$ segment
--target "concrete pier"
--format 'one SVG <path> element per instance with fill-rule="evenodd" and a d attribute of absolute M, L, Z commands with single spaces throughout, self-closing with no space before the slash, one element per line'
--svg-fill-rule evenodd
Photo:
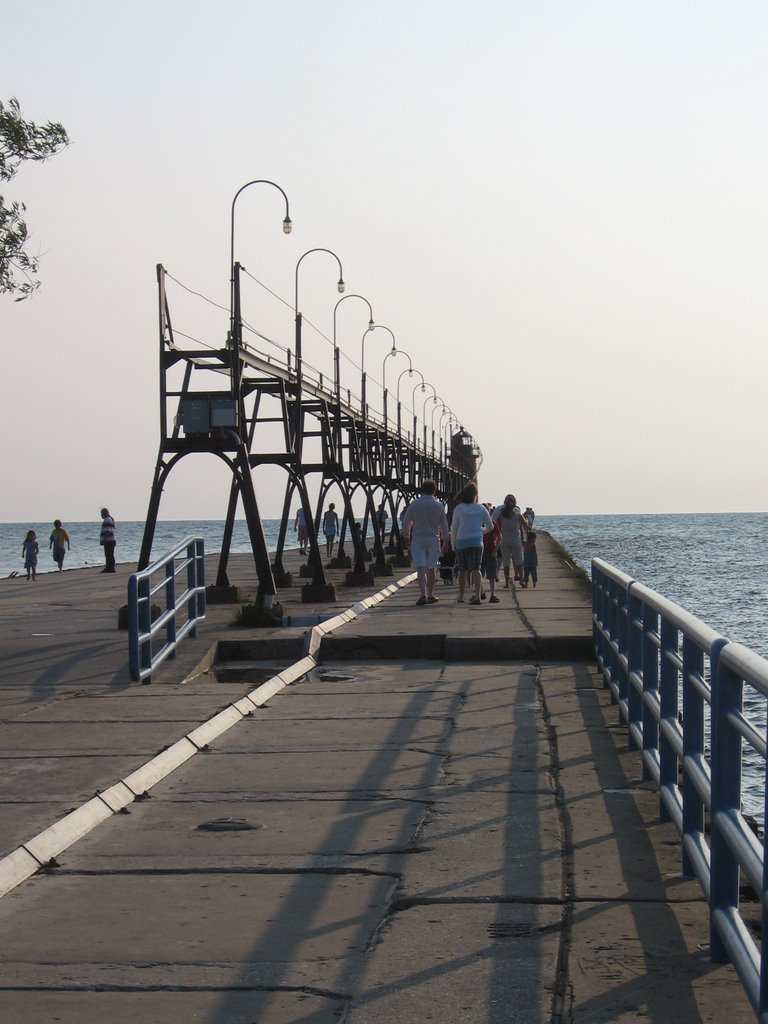
<path fill-rule="evenodd" d="M 131 565 L 112 577 L 81 569 L 37 580 L 0 580 L 0 858 L 0 1023 L 5 1024 L 177 1024 L 310 1024 L 437 1021 L 476 1024 L 748 1022 L 754 1018 L 732 968 L 708 960 L 708 908 L 696 882 L 682 878 L 675 829 L 659 820 L 658 803 L 590 658 L 590 617 L 585 585 L 539 532 L 539 588 L 499 590 L 500 604 L 459 605 L 455 588 L 438 584 L 439 603 L 419 608 L 408 569 L 363 588 L 344 587 L 344 569 L 327 571 L 340 596 L 336 605 L 307 605 L 298 586 L 280 594 L 288 615 L 325 617 L 358 606 L 344 621 L 326 623 L 313 641 L 314 660 L 303 658 L 311 627 L 243 631 L 230 625 L 233 607 L 213 604 L 199 633 L 143 687 L 127 679 L 127 635 L 115 629 Z M 233 556 L 230 576 L 244 593 L 257 585 L 248 556 Z M 386 586 L 392 592 L 368 609 L 358 604 Z M 290 552 L 286 566 L 299 584 L 299 555 Z"/>

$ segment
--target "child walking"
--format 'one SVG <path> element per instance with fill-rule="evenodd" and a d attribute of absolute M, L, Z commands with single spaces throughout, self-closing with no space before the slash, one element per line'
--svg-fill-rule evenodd
<path fill-rule="evenodd" d="M 61 520 L 57 519 L 54 522 L 54 527 L 49 539 L 49 546 L 53 551 L 53 558 L 58 567 L 60 573 L 63 569 L 63 564 L 66 552 L 65 547 L 69 550 L 70 546 L 69 534 L 62 526 Z"/>
<path fill-rule="evenodd" d="M 536 546 L 536 532 L 529 530 L 526 539 L 523 543 L 523 578 L 522 587 L 527 588 L 529 579 L 532 579 L 534 589 L 537 584 L 537 576 L 538 558 Z"/>
<path fill-rule="evenodd" d="M 29 530 L 22 545 L 22 555 L 24 559 L 24 566 L 27 571 L 27 580 L 31 579 L 36 581 L 36 570 L 39 547 L 34 530 Z"/>

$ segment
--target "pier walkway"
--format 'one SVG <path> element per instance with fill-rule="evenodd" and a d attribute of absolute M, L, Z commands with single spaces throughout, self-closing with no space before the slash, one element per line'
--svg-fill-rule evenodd
<path fill-rule="evenodd" d="M 213 604 L 199 633 L 144 686 L 129 682 L 126 635 L 115 628 L 131 566 L 120 565 L 116 577 L 86 569 L 0 583 L 0 950 L 0 1021 L 4 1024 L 188 1024 L 414 1024 L 419 1021 L 470 1024 L 750 1022 L 754 1019 L 734 970 L 708 961 L 708 907 L 696 883 L 681 877 L 677 834 L 658 817 L 658 803 L 589 656 L 590 614 L 586 587 L 544 533 L 539 533 L 540 586 L 500 593 L 499 605 L 458 605 L 455 588 L 439 585 L 437 605 L 415 607 L 417 592 L 408 570 L 395 570 L 401 584 L 384 600 L 331 630 L 291 683 L 269 697 L 263 684 L 301 658 L 309 627 L 262 630 L 232 628 L 233 607 Z M 249 713 L 145 791 L 63 850 L 47 868 L 14 885 L 19 860 L 44 850 L 51 825 L 123 779 L 143 779 L 142 767 L 221 710 L 262 688 Z M 395 581 L 384 576 L 371 591 L 340 587 L 336 606 L 301 605 L 298 586 L 280 594 L 290 615 L 337 613 Z M 257 586 L 251 556 L 232 556 L 230 577 L 244 592 Z M 285 568 L 296 570 L 299 555 L 291 551 Z M 328 570 L 329 581 L 340 584 L 345 574 Z"/>

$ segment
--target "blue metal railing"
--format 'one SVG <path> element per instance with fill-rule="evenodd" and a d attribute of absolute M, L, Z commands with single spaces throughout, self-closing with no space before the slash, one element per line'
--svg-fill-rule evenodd
<path fill-rule="evenodd" d="M 204 545 L 202 537 L 190 537 L 182 541 L 171 551 L 144 569 L 131 575 L 128 584 L 129 666 L 132 680 L 150 683 L 152 670 L 168 657 L 174 658 L 177 646 L 185 636 L 196 636 L 197 623 L 205 618 L 206 607 L 205 598 Z M 162 593 L 164 605 L 154 622 L 152 616 L 152 598 Z M 177 595 L 177 577 L 186 571 L 186 588 Z"/>
<path fill-rule="evenodd" d="M 597 662 L 629 732 L 631 745 L 642 753 L 644 777 L 653 779 L 659 788 L 661 817 L 673 821 L 682 839 L 682 873 L 698 879 L 710 905 L 710 951 L 714 962 L 732 961 L 761 1024 L 768 1024 L 768 938 L 759 949 L 739 912 L 739 874 L 747 880 L 762 903 L 762 935 L 768 937 L 768 867 L 762 844 L 745 818 L 741 807 L 743 748 L 746 743 L 751 759 L 762 763 L 765 813 L 768 822 L 767 738 L 743 714 L 745 689 L 768 698 L 768 661 L 738 643 L 731 643 L 685 610 L 600 559 L 592 559 L 593 638 Z M 704 827 L 708 818 L 709 841 Z"/>

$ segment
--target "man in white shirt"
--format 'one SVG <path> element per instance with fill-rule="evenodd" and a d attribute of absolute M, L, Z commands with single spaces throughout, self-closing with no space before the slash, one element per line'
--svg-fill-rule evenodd
<path fill-rule="evenodd" d="M 437 573 L 436 569 L 441 552 L 447 549 L 450 534 L 446 515 L 442 505 L 435 497 L 436 485 L 433 480 L 424 480 L 421 490 L 421 496 L 409 504 L 403 519 L 403 537 L 406 544 L 410 543 L 411 561 L 417 572 L 420 594 L 417 605 L 437 603 L 438 599 L 433 592 Z"/>

